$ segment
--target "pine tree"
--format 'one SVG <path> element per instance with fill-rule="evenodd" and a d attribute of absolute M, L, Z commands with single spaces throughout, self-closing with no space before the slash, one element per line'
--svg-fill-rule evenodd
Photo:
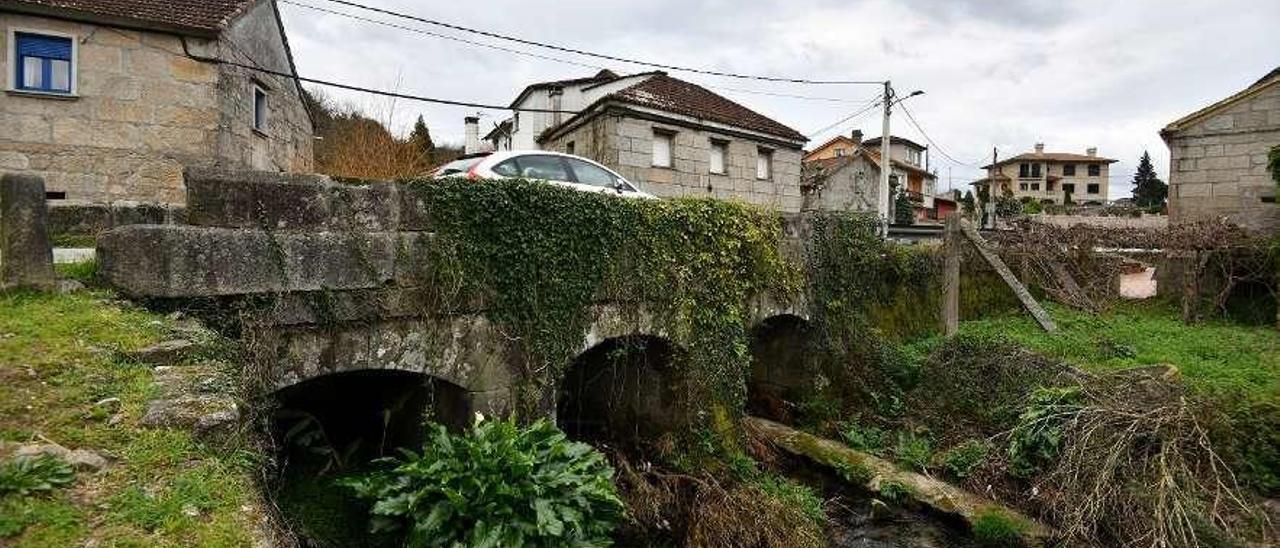
<path fill-rule="evenodd" d="M 435 147 L 430 135 L 429 130 L 422 116 L 423 115 L 419 115 L 409 136 L 409 142 L 420 157 L 429 165 L 434 165 L 433 159 Z"/>
<path fill-rule="evenodd" d="M 1138 207 L 1164 207 L 1168 192 L 1168 187 L 1166 183 L 1159 179 L 1155 171 L 1148 152 L 1144 151 L 1133 179 L 1133 197 Z"/>
<path fill-rule="evenodd" d="M 966 191 L 960 201 L 963 206 L 963 210 L 966 216 L 972 217 L 976 210 L 975 198 L 972 190 L 966 190 Z"/>

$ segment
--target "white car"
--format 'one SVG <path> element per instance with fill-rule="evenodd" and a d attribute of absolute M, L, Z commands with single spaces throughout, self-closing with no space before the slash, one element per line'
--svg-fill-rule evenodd
<path fill-rule="evenodd" d="M 517 178 L 539 180 L 580 191 L 613 193 L 625 197 L 656 199 L 652 195 L 642 192 L 626 179 L 609 169 L 595 162 L 578 156 L 548 151 L 503 151 L 498 152 L 467 155 L 439 167 L 432 173 L 432 177 L 465 177 L 471 179 L 486 178 Z"/>

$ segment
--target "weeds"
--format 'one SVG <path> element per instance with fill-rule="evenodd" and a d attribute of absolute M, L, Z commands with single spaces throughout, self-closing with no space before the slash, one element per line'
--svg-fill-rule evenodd
<path fill-rule="evenodd" d="M 876 455 L 881 455 L 886 447 L 888 439 L 888 433 L 876 426 L 863 426 L 856 422 L 851 421 L 842 423 L 840 431 L 841 437 L 848 446 L 853 449 L 867 452 Z"/>
<path fill-rule="evenodd" d="M 1009 548 L 1023 546 L 1022 535 L 1029 528 L 1029 524 L 1017 517 L 1009 514 L 1005 510 L 995 507 L 990 507 L 980 511 L 972 524 L 972 533 L 977 544 L 985 548 Z"/>
<path fill-rule="evenodd" d="M 984 440 L 970 439 L 942 453 L 938 460 L 942 469 L 955 478 L 963 480 L 969 477 L 984 464 L 991 449 L 990 444 Z"/>
<path fill-rule="evenodd" d="M 53 456 L 41 455 L 34 457 L 19 457 L 0 465 L 0 496 L 12 494 L 23 496 L 34 493 L 47 492 L 73 482 L 75 478 L 74 469 L 66 461 Z"/>
<path fill-rule="evenodd" d="M 932 443 L 927 436 L 909 432 L 899 432 L 894 451 L 895 459 L 899 464 L 915 471 L 923 472 L 927 471 L 932 455 Z"/>

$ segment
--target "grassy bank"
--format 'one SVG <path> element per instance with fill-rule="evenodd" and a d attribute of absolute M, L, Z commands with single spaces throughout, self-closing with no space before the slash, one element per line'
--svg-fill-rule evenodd
<path fill-rule="evenodd" d="M 1177 367 L 1188 386 L 1220 396 L 1242 397 L 1255 401 L 1280 402 L 1280 336 L 1273 328 L 1242 325 L 1216 320 L 1193 326 L 1182 324 L 1175 309 L 1158 303 L 1127 303 L 1106 314 L 1095 316 L 1053 303 L 1045 303 L 1060 332 L 1049 334 L 1040 329 L 1030 317 L 1021 314 L 963 322 L 960 329 L 963 333 L 1007 336 L 1022 345 L 1049 357 L 1063 360 L 1088 370 L 1099 372 L 1152 364 L 1170 364 Z"/>
<path fill-rule="evenodd" d="M 260 516 L 250 473 L 252 457 L 248 454 L 203 446 L 186 431 L 142 428 L 138 424 L 153 389 L 151 369 L 124 359 L 122 355 L 168 337 L 170 324 L 160 317 L 112 300 L 107 293 L 80 292 L 66 295 L 14 293 L 0 295 L 0 440 L 10 449 L 20 443 L 52 441 L 71 449 L 88 449 L 107 457 L 111 464 L 99 471 L 80 470 L 72 484 L 41 494 L 0 494 L 0 545 L 11 546 L 226 546 L 250 544 Z M 110 398 L 119 398 L 118 411 L 114 402 L 97 403 Z"/>

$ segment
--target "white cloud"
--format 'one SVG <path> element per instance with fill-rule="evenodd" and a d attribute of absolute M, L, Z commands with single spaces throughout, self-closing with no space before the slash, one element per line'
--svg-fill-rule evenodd
<path fill-rule="evenodd" d="M 576 0 L 553 2 L 492 1 L 475 3 L 362 0 L 378 7 L 566 46 L 658 62 L 756 74 L 827 79 L 892 80 L 899 93 L 921 88 L 927 93 L 906 103 L 926 130 L 949 153 L 962 161 L 986 161 L 995 145 L 1004 157 L 1030 149 L 1035 142 L 1045 142 L 1049 150 L 1078 151 L 1097 145 L 1100 154 L 1122 160 L 1113 170 L 1112 197 L 1124 196 L 1140 151 L 1149 149 L 1161 174 L 1167 172 L 1168 152 L 1157 133 L 1164 124 L 1245 87 L 1277 65 L 1274 28 L 1280 21 L 1280 3 L 1270 0 L 1238 0 L 1171 2 L 1156 0 L 1058 2 L 954 0 L 760 2 L 655 0 L 622 4 Z M 301 75 L 448 99 L 507 104 L 528 82 L 586 75 L 593 69 L 523 57 L 321 13 L 284 3 L 281 7 Z M 876 96 L 876 86 L 808 86 L 742 81 L 672 72 L 675 76 L 705 85 L 805 133 L 837 121 L 859 105 L 728 92 L 723 87 L 857 100 Z M 391 119 L 401 129 L 422 113 L 437 139 L 461 141 L 461 118 L 475 109 L 397 101 L 392 113 L 388 101 L 334 92 Z M 416 23 L 363 13 L 321 0 L 289 0 L 411 26 L 632 73 L 641 67 L 489 40 Z M 949 168 L 957 183 L 980 176 L 979 170 L 950 162 L 936 152 L 931 159 L 945 182 Z M 815 137 L 815 143 L 857 127 L 870 135 L 879 134 L 879 118 L 874 113 Z M 894 133 L 923 141 L 902 115 L 894 117 Z M 504 113 L 491 112 L 485 123 L 499 120 Z"/>

